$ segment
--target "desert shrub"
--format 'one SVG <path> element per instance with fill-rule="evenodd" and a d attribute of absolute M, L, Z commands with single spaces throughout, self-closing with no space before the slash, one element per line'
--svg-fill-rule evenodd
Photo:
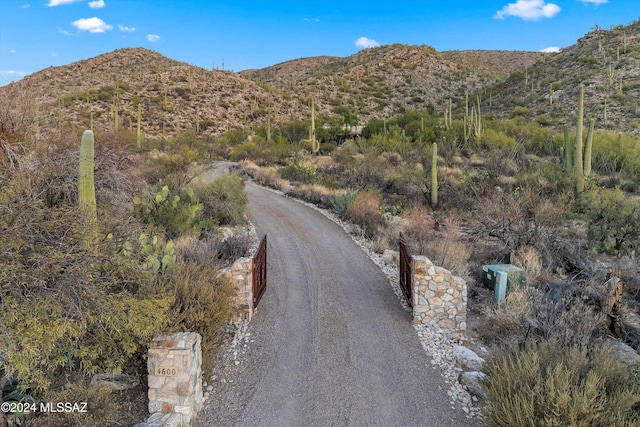
<path fill-rule="evenodd" d="M 286 194 L 295 197 L 299 198 L 311 203 L 319 205 L 326 205 L 328 200 L 333 196 L 333 192 L 321 185 L 315 184 L 307 184 L 297 187 L 292 187 L 286 191 Z"/>
<path fill-rule="evenodd" d="M 640 174 L 640 144 L 637 137 L 606 132 L 595 132 L 592 155 L 592 164 L 593 170 L 601 174 L 612 176 L 618 173 L 623 177 L 632 181 L 637 181 Z"/>
<path fill-rule="evenodd" d="M 385 177 L 385 166 L 384 161 L 380 159 L 375 151 L 370 151 L 363 157 L 354 160 L 351 167 L 346 167 L 338 179 L 343 188 L 374 189 L 379 189 L 383 188 Z"/>
<path fill-rule="evenodd" d="M 179 263 L 169 277 L 169 287 L 173 289 L 175 294 L 175 300 L 171 308 L 174 323 L 173 328 L 177 330 L 197 332 L 202 336 L 203 366 L 204 371 L 210 371 L 213 358 L 212 353 L 217 347 L 232 313 L 231 300 L 233 293 L 231 285 L 228 281 L 216 278 L 216 270 L 210 267 L 193 263 Z"/>
<path fill-rule="evenodd" d="M 515 149 L 517 144 L 516 140 L 510 137 L 503 132 L 492 129 L 486 129 L 482 134 L 479 141 L 481 147 L 488 149 L 493 149 L 502 151 L 511 150 Z"/>
<path fill-rule="evenodd" d="M 515 186 L 522 188 L 528 188 L 544 196 L 550 197 L 560 195 L 569 191 L 573 188 L 573 182 L 572 177 L 568 176 L 561 166 L 549 162 L 543 161 L 523 169 L 518 172 L 515 177 Z"/>
<path fill-rule="evenodd" d="M 44 210 L 28 209 L 24 213 L 27 217 L 14 219 L 18 228 L 0 233 L 0 282 L 2 286 L 1 306 L 4 331 L 2 347 L 6 349 L 3 361 L 13 367 L 21 381 L 31 383 L 37 392 L 41 392 L 48 387 L 56 370 L 80 368 L 83 373 L 92 374 L 99 371 L 119 372 L 138 365 L 140 353 L 144 351 L 148 340 L 158 333 L 167 321 L 166 312 L 171 299 L 153 290 L 151 273 L 143 268 L 135 257 L 115 254 L 107 241 L 95 244 L 85 251 L 81 249 L 83 234 L 79 227 L 80 215 L 77 209 L 67 209 L 63 206 Z M 32 233 L 42 236 L 37 239 Z"/>
<path fill-rule="evenodd" d="M 640 399 L 640 384 L 627 367 L 614 360 L 602 344 L 592 348 L 568 345 L 560 341 L 552 340 L 540 342 L 530 342 L 524 348 L 497 352 L 485 361 L 483 371 L 488 375 L 483 385 L 487 392 L 484 414 L 487 425 L 508 427 L 527 426 L 569 426 L 584 427 L 637 425 L 640 421 L 640 412 L 636 409 Z"/>
<path fill-rule="evenodd" d="M 15 82 L 17 84 L 7 85 L 0 96 L 0 139 L 12 143 L 29 139 L 33 140 L 33 124 L 35 121 L 37 111 L 36 106 L 37 102 L 33 93 L 24 82 Z"/>
<path fill-rule="evenodd" d="M 431 216 L 426 208 L 420 205 L 416 205 L 405 217 L 407 225 L 404 230 L 404 235 L 409 241 L 413 253 L 417 255 L 426 255 L 428 246 L 434 240 L 435 234 L 434 225 L 435 227 L 435 221 Z"/>
<path fill-rule="evenodd" d="M 159 171 L 162 176 L 181 173 L 186 173 L 191 161 L 190 159 L 182 155 L 178 154 L 164 154 L 158 156 L 156 160 L 157 166 Z"/>
<path fill-rule="evenodd" d="M 380 213 L 380 199 L 375 193 L 367 191 L 358 192 L 347 211 L 347 215 L 350 220 L 362 228 L 364 234 L 368 237 L 373 237 L 380 226 L 384 225 L 384 220 Z"/>
<path fill-rule="evenodd" d="M 220 268 L 228 266 L 239 258 L 248 256 L 251 248 L 251 241 L 249 237 L 244 235 L 234 235 L 226 239 L 216 235 L 206 235 L 199 239 L 192 236 L 188 236 L 182 237 L 176 240 L 175 247 L 176 256 L 179 261 L 198 264 L 214 268 Z"/>
<path fill-rule="evenodd" d="M 246 176 L 252 178 L 257 184 L 279 190 L 283 190 L 288 185 L 288 181 L 281 179 L 274 168 L 270 167 L 260 167 L 254 164 L 250 164 L 241 170 L 241 176 Z"/>
<path fill-rule="evenodd" d="M 537 249 L 531 246 L 522 246 L 511 255 L 511 263 L 521 267 L 525 270 L 526 282 L 532 284 L 539 277 L 540 277 L 543 271 L 542 262 L 542 258 Z"/>
<path fill-rule="evenodd" d="M 139 357 L 149 340 L 163 328 L 171 298 L 155 286 L 155 276 L 143 266 L 143 254 L 131 250 L 140 228 L 119 205 L 111 205 L 110 193 L 103 195 L 105 202 L 98 206 L 97 239 L 87 246 L 79 209 L 76 205 L 75 192 L 67 181 L 77 176 L 76 149 L 54 143 L 29 153 L 28 157 L 15 162 L 13 167 L 0 169 L 0 177 L 4 184 L 0 199 L 0 305 L 4 331 L 0 339 L 0 347 L 4 349 L 2 364 L 14 371 L 21 382 L 30 384 L 38 394 L 47 389 L 57 374 L 75 369 L 84 374 L 106 371 L 117 372 L 139 368 Z M 57 151 L 57 157 L 49 158 L 49 150 Z"/>
<path fill-rule="evenodd" d="M 233 235 L 222 241 L 217 253 L 217 258 L 223 261 L 229 262 L 233 262 L 237 259 L 243 257 L 248 256 L 251 246 L 251 239 L 245 235 Z"/>
<path fill-rule="evenodd" d="M 229 157 L 231 161 L 236 162 L 244 160 L 257 160 L 261 158 L 262 153 L 262 149 L 259 145 L 252 141 L 245 141 L 237 145 L 232 146 L 231 152 Z"/>
<path fill-rule="evenodd" d="M 566 221 L 573 205 L 573 198 L 570 192 L 566 192 L 555 195 L 549 195 L 534 186 L 518 188 L 511 192 L 494 187 L 492 196 L 479 199 L 477 203 L 478 210 L 476 217 L 480 223 L 479 226 L 489 235 L 498 238 L 511 253 L 524 246 L 533 246 L 542 254 L 545 268 L 552 269 L 564 260 L 556 250 L 558 238 L 562 235 L 563 230 L 562 226 Z"/>
<path fill-rule="evenodd" d="M 333 212 L 337 215 L 342 218 L 346 218 L 350 208 L 356 196 L 356 192 L 350 190 L 344 191 L 346 192 L 336 194 L 335 196 L 330 196 L 327 198 L 327 202 Z"/>
<path fill-rule="evenodd" d="M 435 264 L 448 270 L 458 276 L 467 278 L 469 269 L 469 260 L 471 256 L 471 246 L 462 239 L 455 222 L 451 220 L 447 220 L 440 222 L 433 219 L 424 206 L 415 206 L 405 218 L 404 234 L 410 244 L 412 253 L 426 256 Z"/>
<path fill-rule="evenodd" d="M 505 301 L 501 305 L 485 307 L 484 313 L 486 321 L 485 326 L 478 332 L 485 343 L 504 348 L 513 348 L 524 345 L 528 341 L 558 340 L 569 345 L 587 346 L 591 345 L 607 331 L 608 320 L 594 305 L 586 303 L 581 297 L 580 290 L 567 285 L 560 288 L 560 293 L 555 299 L 548 295 L 545 289 L 539 289 L 532 287 L 513 287 L 508 290 Z"/>
<path fill-rule="evenodd" d="M 62 386 L 47 391 L 41 398 L 41 402 L 87 402 L 86 412 L 63 412 L 35 413 L 27 417 L 25 425 L 32 427 L 51 427 L 55 426 L 80 427 L 91 425 L 117 425 L 123 422 L 125 417 L 129 415 L 118 398 L 126 392 L 113 392 L 105 388 L 91 386 L 87 380 L 74 380 L 71 387 L 67 388 Z M 135 423 L 141 418 L 135 419 L 136 414 L 130 414 L 134 416 L 127 421 Z M 146 415 L 142 412 L 138 417 Z"/>
<path fill-rule="evenodd" d="M 286 179 L 290 181 L 308 184 L 315 183 L 317 176 L 316 168 L 312 165 L 305 165 L 301 163 L 295 162 L 291 164 L 278 169 L 278 174 L 281 178 Z"/>
<path fill-rule="evenodd" d="M 588 235 L 597 250 L 612 254 L 636 254 L 640 249 L 640 200 L 627 197 L 620 189 L 607 189 L 595 188 L 586 194 L 586 208 L 589 224 Z"/>
<path fill-rule="evenodd" d="M 355 160 L 354 157 L 356 153 L 356 148 L 352 143 L 348 142 L 341 147 L 335 150 L 332 154 L 332 156 L 336 164 L 348 167 L 349 166 L 354 163 Z"/>
<path fill-rule="evenodd" d="M 212 220 L 219 225 L 236 225 L 245 223 L 245 213 L 248 200 L 244 187 L 244 181 L 238 176 L 234 174 L 228 174 L 217 179 L 210 184 L 201 187 L 197 189 L 197 197 L 202 204 L 203 208 L 201 215 L 202 219 Z"/>
<path fill-rule="evenodd" d="M 299 146 L 295 144 L 291 144 L 285 141 L 283 137 L 278 137 L 273 141 L 269 141 L 267 148 L 268 152 L 271 154 L 272 162 L 285 165 L 287 161 L 294 156 L 296 152 L 300 150 Z"/>
<path fill-rule="evenodd" d="M 216 267 L 219 263 L 218 254 L 222 239 L 220 236 L 212 235 L 206 235 L 202 238 L 198 238 L 193 236 L 184 236 L 176 239 L 174 244 L 177 261 L 200 264 L 212 267 Z"/>

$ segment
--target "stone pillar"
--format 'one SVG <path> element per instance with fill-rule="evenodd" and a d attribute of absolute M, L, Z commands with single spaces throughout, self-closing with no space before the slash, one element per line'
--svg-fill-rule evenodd
<path fill-rule="evenodd" d="M 235 295 L 232 303 L 234 308 L 234 312 L 232 320 L 235 323 L 245 320 L 250 322 L 253 312 L 253 286 L 252 275 L 253 257 L 245 257 L 236 260 L 232 266 L 219 271 L 218 275 L 231 282 L 235 291 Z"/>
<path fill-rule="evenodd" d="M 153 418 L 159 418 L 153 415 L 160 413 L 162 418 L 171 418 L 170 425 L 183 426 L 188 426 L 201 408 L 203 403 L 201 337 L 198 333 L 190 332 L 184 332 L 171 335 L 160 335 L 151 343 L 148 353 L 148 383 L 149 411 Z"/>
<path fill-rule="evenodd" d="M 453 276 L 448 270 L 436 266 L 427 258 L 423 256 L 413 256 L 413 311 L 414 323 L 423 324 L 434 322 L 442 328 L 452 330 L 466 330 L 466 318 L 467 290 L 466 283 L 462 278 Z"/>

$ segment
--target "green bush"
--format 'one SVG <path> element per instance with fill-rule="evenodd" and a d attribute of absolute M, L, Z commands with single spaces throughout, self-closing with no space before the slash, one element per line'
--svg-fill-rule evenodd
<path fill-rule="evenodd" d="M 597 250 L 607 253 L 620 255 L 627 254 L 632 256 L 640 252 L 640 201 L 629 197 L 620 189 L 609 189 L 595 188 L 586 194 L 585 201 L 589 224 L 588 235 Z"/>
<path fill-rule="evenodd" d="M 640 175 L 640 137 L 604 132 L 595 132 L 593 141 L 592 162 L 593 170 L 601 174 L 610 176 L 618 174 L 624 178 L 634 182 L 638 182 Z"/>
<path fill-rule="evenodd" d="M 119 246 L 123 233 L 132 231 L 126 228 L 118 229 L 118 225 L 99 222 L 99 235 L 106 236 L 105 227 L 113 237 L 98 241 L 87 249 L 81 249 L 82 234 L 79 208 L 62 205 L 50 208 L 23 200 L 20 215 L 14 218 L 14 227 L 0 231 L 0 309 L 2 313 L 4 334 L 0 341 L 5 352 L 2 362 L 13 368 L 20 382 L 31 384 L 37 395 L 48 388 L 60 370 L 78 369 L 87 374 L 107 371 L 116 372 L 139 368 L 139 357 L 152 337 L 159 332 L 167 321 L 167 310 L 172 299 L 156 290 L 153 285 L 153 274 L 142 266 L 136 254 L 126 255 L 111 246 Z"/>
<path fill-rule="evenodd" d="M 217 179 L 210 184 L 201 187 L 197 189 L 197 196 L 203 207 L 202 218 L 206 220 L 211 220 L 219 225 L 237 225 L 245 223 L 245 213 L 248 201 L 247 195 L 244 188 L 244 181 L 236 175 L 228 174 Z"/>
<path fill-rule="evenodd" d="M 312 165 L 306 165 L 296 162 L 278 169 L 278 174 L 281 178 L 286 179 L 290 181 L 302 183 L 307 184 L 311 184 L 316 182 L 317 177 L 317 173 L 316 168 Z"/>
<path fill-rule="evenodd" d="M 235 146 L 228 144 L 233 146 L 232 147 L 230 155 L 230 161 L 236 162 L 246 160 L 256 160 L 261 158 L 263 149 L 259 145 L 252 141 L 245 141 Z"/>
<path fill-rule="evenodd" d="M 328 198 L 327 202 L 335 214 L 342 218 L 346 217 L 350 207 L 353 203 L 354 200 L 357 193 L 349 190 L 344 193 L 337 194 L 334 196 Z"/>
<path fill-rule="evenodd" d="M 640 402 L 640 385 L 626 366 L 615 361 L 602 344 L 592 348 L 567 345 L 559 341 L 545 341 L 537 343 L 531 341 L 522 349 L 498 352 L 486 360 L 482 370 L 487 376 L 483 385 L 487 393 L 484 412 L 486 424 L 490 427 L 549 426 L 596 427 L 629 426 L 640 424 L 640 413 L 637 406 Z"/>
<path fill-rule="evenodd" d="M 480 145 L 485 148 L 490 149 L 494 149 L 502 151 L 508 151 L 512 150 L 516 148 L 517 144 L 516 140 L 510 137 L 503 132 L 492 129 L 486 129 L 480 138 Z"/>

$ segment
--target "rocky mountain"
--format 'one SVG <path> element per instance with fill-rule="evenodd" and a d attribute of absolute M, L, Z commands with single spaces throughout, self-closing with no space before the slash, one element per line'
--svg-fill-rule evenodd
<path fill-rule="evenodd" d="M 560 53 L 493 51 L 455 51 L 439 52 L 428 46 L 388 45 L 364 50 L 345 58 L 324 56 L 292 60 L 262 69 L 239 72 L 209 70 L 172 60 L 150 50 L 139 48 L 122 49 L 64 66 L 47 68 L 0 89 L 0 101 L 6 105 L 13 105 L 27 93 L 40 130 L 91 126 L 99 129 L 136 128 L 140 107 L 141 129 L 147 137 L 169 136 L 191 130 L 203 135 L 218 135 L 235 128 L 251 129 L 266 124 L 268 115 L 273 125 L 292 120 L 309 119 L 311 97 L 315 102 L 317 115 L 334 115 L 354 123 L 364 124 L 372 118 L 389 118 L 408 109 L 426 109 L 436 112 L 443 111 L 450 97 L 458 111 L 464 107 L 465 94 L 480 95 L 483 112 L 498 119 L 522 115 L 549 126 L 559 126 L 568 121 L 575 107 L 579 83 L 586 86 L 585 111 L 598 119 L 600 128 L 637 131 L 640 119 L 638 105 L 640 89 L 640 24 L 636 22 L 606 30 L 597 28 Z"/>
<path fill-rule="evenodd" d="M 94 128 L 105 130 L 119 128 L 136 128 L 139 104 L 142 130 L 147 137 L 157 137 L 191 130 L 206 134 L 220 134 L 237 127 L 250 126 L 266 121 L 267 106 L 270 105 L 275 115 L 297 117 L 302 114 L 296 103 L 282 93 L 271 91 L 236 73 L 217 70 L 211 71 L 172 60 L 150 50 L 139 48 L 128 48 L 115 51 L 65 66 L 51 67 L 28 76 L 20 81 L 0 88 L 0 97 L 4 95 L 9 99 L 14 92 L 28 92 L 32 103 L 38 107 L 40 129 L 62 126 L 89 126 L 92 121 Z"/>
<path fill-rule="evenodd" d="M 410 46 L 395 44 L 363 50 L 347 58 L 327 57 L 304 58 L 286 62 L 262 69 L 245 71 L 240 74 L 253 80 L 263 82 L 281 91 L 294 93 L 305 98 L 313 97 L 320 110 L 342 115 L 348 114 L 356 117 L 363 124 L 373 118 L 389 118 L 408 109 L 442 109 L 448 97 L 464 95 L 505 77 L 514 70 L 531 65 L 542 57 L 543 53 L 498 51 L 456 51 L 439 53 L 429 46 Z"/>
<path fill-rule="evenodd" d="M 576 113 L 579 87 L 582 83 L 585 87 L 585 115 L 596 119 L 596 128 L 637 133 L 640 129 L 640 109 L 638 103 L 640 99 L 640 21 L 636 20 L 628 26 L 618 25 L 607 30 L 596 28 L 559 53 L 547 55 L 535 63 L 513 72 L 505 79 L 483 88 L 481 96 L 484 110 L 499 118 L 507 118 L 520 115 L 537 121 L 545 125 L 559 126 L 565 123 L 571 125 Z"/>

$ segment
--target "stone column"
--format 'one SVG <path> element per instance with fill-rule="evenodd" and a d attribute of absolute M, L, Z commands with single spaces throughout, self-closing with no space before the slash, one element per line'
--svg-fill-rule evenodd
<path fill-rule="evenodd" d="M 230 281 L 235 291 L 235 296 L 233 300 L 234 312 L 232 322 L 237 323 L 243 320 L 250 321 L 253 313 L 253 295 L 252 266 L 253 258 L 249 257 L 237 259 L 232 266 L 219 271 L 218 275 Z"/>
<path fill-rule="evenodd" d="M 423 256 L 413 256 L 413 311 L 414 323 L 423 324 L 434 322 L 442 328 L 452 330 L 466 330 L 466 318 L 467 290 L 466 283 L 462 278 L 454 276 L 446 269 L 436 266 L 427 258 Z"/>
<path fill-rule="evenodd" d="M 148 383 L 149 411 L 153 418 L 158 418 L 158 412 L 162 418 L 171 418 L 170 425 L 183 426 L 188 426 L 201 408 L 203 403 L 201 337 L 198 333 L 190 332 L 184 332 L 171 335 L 160 335 L 151 343 L 148 353 Z"/>

